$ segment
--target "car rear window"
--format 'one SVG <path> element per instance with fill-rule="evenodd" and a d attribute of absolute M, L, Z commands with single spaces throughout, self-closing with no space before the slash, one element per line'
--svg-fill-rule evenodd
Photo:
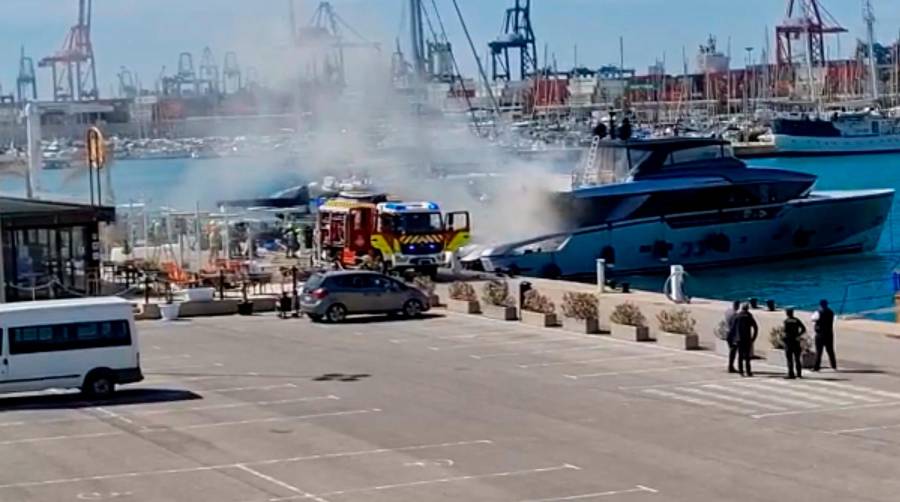
<path fill-rule="evenodd" d="M 313 274 L 305 283 L 303 287 L 304 291 L 310 291 L 320 288 L 325 279 L 325 276 L 321 274 Z"/>

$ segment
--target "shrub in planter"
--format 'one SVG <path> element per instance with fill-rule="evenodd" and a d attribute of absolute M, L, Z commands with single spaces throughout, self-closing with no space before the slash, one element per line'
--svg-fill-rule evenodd
<path fill-rule="evenodd" d="M 521 313 L 522 320 L 529 324 L 544 327 L 549 327 L 556 326 L 558 323 L 555 304 L 547 296 L 543 295 L 536 290 L 529 290 L 524 295 Z"/>
<path fill-rule="evenodd" d="M 777 326 L 770 329 L 769 338 L 771 349 L 767 357 L 767 361 L 771 364 L 779 365 L 786 368 L 786 356 L 784 350 L 785 345 L 784 340 L 785 332 L 783 326 Z M 804 369 L 808 369 L 813 367 L 815 362 L 815 354 L 810 336 L 806 334 L 800 338 L 801 358 L 801 363 Z"/>
<path fill-rule="evenodd" d="M 480 308 L 475 288 L 470 284 L 466 282 L 456 281 L 450 285 L 448 307 L 452 311 L 470 314 L 476 314 L 480 313 Z"/>
<path fill-rule="evenodd" d="M 609 318 L 612 324 L 611 329 L 613 337 L 626 340 L 637 341 L 649 341 L 649 330 L 646 324 L 646 319 L 643 314 L 637 306 L 630 302 L 626 302 L 615 307 L 613 312 Z"/>
<path fill-rule="evenodd" d="M 454 300 L 468 302 L 478 302 L 477 294 L 473 286 L 467 282 L 456 281 L 450 285 L 449 292 L 450 298 Z"/>
<path fill-rule="evenodd" d="M 718 355 L 729 356 L 730 347 L 727 340 L 729 329 L 728 323 L 724 319 L 719 322 L 714 331 L 714 333 L 716 340 L 716 351 Z"/>
<path fill-rule="evenodd" d="M 581 292 L 567 292 L 563 294 L 562 312 L 564 317 L 563 322 L 565 328 L 584 333 L 591 334 L 600 332 L 598 299 L 594 294 Z"/>
<path fill-rule="evenodd" d="M 482 294 L 482 299 L 484 303 L 483 313 L 489 317 L 504 320 L 515 320 L 516 316 L 515 299 L 510 295 L 508 281 L 498 279 L 494 279 L 484 283 Z"/>
<path fill-rule="evenodd" d="M 484 284 L 482 294 L 482 299 L 485 304 L 500 307 L 507 307 L 515 305 L 515 301 L 510 294 L 508 282 L 504 280 L 496 279 L 492 279 Z"/>
<path fill-rule="evenodd" d="M 687 309 L 674 309 L 670 310 L 662 311 L 657 314 L 657 319 L 660 331 L 657 337 L 657 342 L 663 346 L 688 350 L 699 348 L 699 339 L 696 333 L 696 321 L 692 316 L 691 311 Z"/>
<path fill-rule="evenodd" d="M 440 305 L 440 300 L 438 296 L 435 292 L 436 286 L 433 280 L 429 276 L 423 275 L 418 275 L 413 278 L 412 283 L 414 287 L 420 290 L 427 295 L 432 306 Z"/>

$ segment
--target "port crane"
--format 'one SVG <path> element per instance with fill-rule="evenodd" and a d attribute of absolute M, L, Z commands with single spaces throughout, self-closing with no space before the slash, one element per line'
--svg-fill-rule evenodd
<path fill-rule="evenodd" d="M 33 58 L 25 56 L 25 49 L 23 45 L 20 50 L 19 69 L 17 80 L 17 101 L 21 103 L 28 101 L 37 101 L 37 82 Z"/>
<path fill-rule="evenodd" d="M 785 19 L 782 24 L 776 27 L 776 52 L 778 73 L 782 79 L 793 81 L 795 77 L 795 58 L 798 54 L 798 42 L 806 45 L 802 52 L 806 59 L 804 63 L 812 74 L 812 69 L 826 66 L 826 56 L 824 39 L 826 35 L 836 35 L 847 31 L 836 20 L 824 7 L 818 0 L 788 0 Z"/>
<path fill-rule="evenodd" d="M 62 48 L 53 55 L 40 59 L 38 67 L 51 69 L 53 82 L 53 101 L 82 101 L 99 99 L 94 52 L 91 37 L 92 7 L 92 0 L 79 0 L 78 21 L 70 30 L 64 41 Z"/>
<path fill-rule="evenodd" d="M 341 89 L 346 86 L 346 73 L 344 59 L 344 50 L 354 48 L 368 48 L 381 52 L 380 44 L 369 41 L 343 19 L 335 10 L 331 3 L 327 1 L 320 2 L 307 26 L 299 29 L 295 24 L 295 13 L 293 0 L 289 1 L 292 36 L 295 46 L 304 51 L 305 81 L 323 84 L 329 87 Z M 359 42 L 348 42 L 343 35 L 342 28 L 352 34 Z"/>
<path fill-rule="evenodd" d="M 506 10 L 506 15 L 504 23 L 504 31 L 498 39 L 489 43 L 492 59 L 492 80 L 499 80 L 510 81 L 513 77 L 510 59 L 510 52 L 519 51 L 519 79 L 524 80 L 538 71 L 538 62 L 536 44 L 536 40 L 531 21 L 531 0 L 515 0 L 514 6 Z"/>

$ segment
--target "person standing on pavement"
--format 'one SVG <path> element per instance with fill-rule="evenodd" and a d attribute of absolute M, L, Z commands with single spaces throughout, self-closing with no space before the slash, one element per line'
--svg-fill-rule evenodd
<path fill-rule="evenodd" d="M 834 349 L 834 312 L 829 308 L 827 300 L 820 300 L 820 308 L 814 313 L 812 318 L 814 322 L 815 336 L 816 358 L 814 367 L 814 371 L 820 371 L 823 350 L 828 352 L 830 364 L 833 370 L 837 371 L 837 364 Z"/>
<path fill-rule="evenodd" d="M 734 320 L 740 309 L 740 301 L 734 301 L 731 307 L 726 309 L 724 319 L 726 331 L 726 336 L 725 340 L 727 343 L 729 348 L 728 361 L 728 373 L 737 373 L 734 363 L 738 352 L 738 346 Z"/>
<path fill-rule="evenodd" d="M 783 325 L 784 329 L 784 347 L 788 374 L 787 379 L 802 378 L 801 343 L 801 338 L 807 331 L 805 325 L 798 319 L 794 315 L 794 309 L 788 308 L 786 311 L 786 318 Z"/>
<path fill-rule="evenodd" d="M 750 308 L 749 304 L 745 303 L 741 306 L 741 310 L 734 318 L 734 324 L 737 338 L 738 348 L 738 370 L 741 376 L 745 376 L 752 377 L 751 360 L 753 352 L 753 345 L 758 335 L 758 325 L 750 312 Z"/>

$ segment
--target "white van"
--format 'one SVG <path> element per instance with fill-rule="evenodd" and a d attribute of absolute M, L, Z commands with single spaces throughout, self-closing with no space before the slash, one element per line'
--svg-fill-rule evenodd
<path fill-rule="evenodd" d="M 0 304 L 0 327 L 2 331 L 2 347 L 0 363 L 0 393 L 40 391 L 52 388 L 80 388 L 85 394 L 95 397 L 106 397 L 113 393 L 116 385 L 142 381 L 143 377 L 140 366 L 140 356 L 131 303 L 115 296 L 95 298 Z"/>

